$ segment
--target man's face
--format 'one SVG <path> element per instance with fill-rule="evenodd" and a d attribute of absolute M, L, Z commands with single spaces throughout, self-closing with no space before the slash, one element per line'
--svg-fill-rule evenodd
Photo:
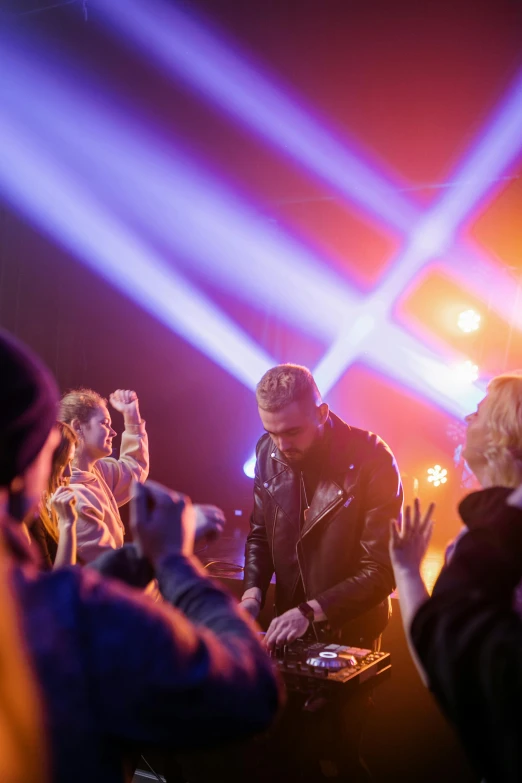
<path fill-rule="evenodd" d="M 99 459 L 108 456 L 112 453 L 112 440 L 116 436 L 116 432 L 112 428 L 110 415 L 106 406 L 102 404 L 91 417 L 86 424 L 81 424 L 81 433 L 84 449 L 89 456 L 95 459 Z"/>
<path fill-rule="evenodd" d="M 260 417 L 265 431 L 269 433 L 277 448 L 290 464 L 301 462 L 317 441 L 321 433 L 321 428 L 328 416 L 328 407 L 324 402 L 318 407 L 309 402 L 293 402 L 279 411 L 270 412 L 258 407 Z"/>
<path fill-rule="evenodd" d="M 489 431 L 488 402 L 487 395 L 479 404 L 476 412 L 468 415 L 465 419 L 467 425 L 465 445 L 463 451 L 463 456 L 472 469 L 474 465 L 480 464 L 485 462 L 485 453 L 488 445 Z"/>

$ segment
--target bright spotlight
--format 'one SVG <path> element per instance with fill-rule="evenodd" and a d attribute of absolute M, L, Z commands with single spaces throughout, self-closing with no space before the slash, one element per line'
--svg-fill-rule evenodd
<path fill-rule="evenodd" d="M 475 331 L 479 328 L 481 320 L 481 315 L 472 309 L 468 309 L 460 313 L 458 320 L 458 326 L 462 331 L 466 333 L 470 333 Z"/>
<path fill-rule="evenodd" d="M 447 482 L 447 469 L 443 468 L 439 465 L 435 465 L 434 467 L 428 469 L 428 482 L 432 483 L 435 488 Z"/>
<path fill-rule="evenodd" d="M 246 476 L 252 479 L 255 477 L 255 471 L 256 459 L 255 455 L 254 455 L 244 463 L 243 470 Z"/>
<path fill-rule="evenodd" d="M 472 384 L 478 379 L 479 373 L 478 366 L 470 360 L 467 360 L 455 368 L 456 377 L 459 382 L 468 384 Z"/>

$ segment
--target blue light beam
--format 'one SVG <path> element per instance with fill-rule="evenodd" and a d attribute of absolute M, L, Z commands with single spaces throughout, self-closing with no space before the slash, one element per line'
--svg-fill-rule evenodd
<path fill-rule="evenodd" d="M 99 9 L 111 25 L 131 39 L 168 72 L 181 78 L 288 156 L 295 160 L 335 190 L 403 234 L 415 233 L 414 244 L 424 246 L 423 264 L 444 250 L 448 253 L 447 270 L 449 275 L 460 278 L 474 265 L 474 288 L 503 319 L 508 311 L 513 316 L 511 322 L 522 331 L 522 308 L 518 307 L 512 276 L 484 254 L 476 252 L 469 243 L 456 239 L 456 246 L 450 250 L 437 223 L 437 216 L 423 217 L 421 209 L 396 190 L 403 184 L 392 184 L 372 169 L 361 149 L 351 152 L 345 139 L 340 138 L 322 121 L 315 119 L 311 110 L 306 110 L 260 73 L 260 66 L 254 67 L 246 62 L 246 56 L 233 53 L 232 43 L 222 42 L 199 22 L 180 9 L 157 0 L 128 0 L 125 15 L 111 0 L 100 0 Z M 507 165 L 521 135 L 520 122 L 522 73 L 516 79 L 507 100 L 467 163 L 455 175 L 463 181 L 450 182 L 451 187 L 458 186 L 458 195 L 449 198 L 446 205 L 455 225 L 460 224 L 471 207 L 475 187 L 484 196 L 491 183 Z M 387 280 L 390 297 L 407 275 L 403 273 Z M 497 278 L 498 286 L 491 288 L 486 281 L 493 277 Z M 499 142 L 492 146 L 490 136 Z M 414 260 L 412 265 L 413 271 L 418 263 Z"/>
<path fill-rule="evenodd" d="M 96 200 L 43 150 L 37 137 L 29 134 L 23 125 L 18 125 L 4 116 L 1 131 L 2 146 L 6 153 L 0 157 L 0 189 L 6 199 L 42 229 L 130 298 L 174 331 L 186 339 L 252 390 L 263 373 L 274 364 L 274 360 L 263 351 L 212 303 L 145 246 L 138 237 L 109 215 L 105 207 Z"/>

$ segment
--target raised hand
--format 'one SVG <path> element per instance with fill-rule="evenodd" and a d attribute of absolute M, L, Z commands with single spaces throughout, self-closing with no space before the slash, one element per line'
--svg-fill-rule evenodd
<path fill-rule="evenodd" d="M 432 532 L 433 524 L 432 516 L 435 506 L 432 502 L 426 513 L 422 516 L 419 500 L 415 499 L 413 509 L 407 505 L 401 529 L 396 520 L 392 520 L 389 549 L 393 567 L 395 572 L 399 569 L 418 572 L 428 547 Z"/>
<path fill-rule="evenodd" d="M 156 482 L 148 481 L 144 485 L 136 483 L 133 490 L 134 494 L 131 501 L 130 516 L 130 524 L 135 542 L 140 554 L 148 558 L 153 565 L 157 565 L 163 559 L 173 554 L 192 555 L 195 532 L 195 516 L 192 504 L 189 498 L 171 490 Z"/>
<path fill-rule="evenodd" d="M 65 527 L 72 527 L 76 524 L 78 516 L 76 509 L 76 499 L 73 491 L 68 487 L 60 485 L 50 498 L 50 503 L 55 509 L 57 516 L 59 529 L 61 530 Z"/>
<path fill-rule="evenodd" d="M 141 422 L 139 408 L 138 397 L 135 391 L 119 389 L 109 395 L 109 399 L 111 406 L 117 411 L 123 414 L 124 418 L 126 424 L 135 424 Z"/>
<path fill-rule="evenodd" d="M 204 539 L 209 542 L 216 540 L 224 530 L 225 520 L 224 512 L 219 508 L 213 505 L 194 504 L 195 518 L 195 537 L 196 541 L 200 541 Z"/>

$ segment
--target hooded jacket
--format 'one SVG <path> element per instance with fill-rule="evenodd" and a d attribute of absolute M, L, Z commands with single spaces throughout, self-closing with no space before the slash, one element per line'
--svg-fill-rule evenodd
<path fill-rule="evenodd" d="M 125 530 L 118 508 L 130 501 L 133 481 L 144 482 L 148 476 L 149 464 L 148 439 L 144 422 L 134 425 L 127 425 L 122 437 L 119 460 L 110 457 L 99 460 L 95 463 L 92 472 L 73 469 L 70 484 L 76 498 L 78 516 L 77 529 L 77 549 L 80 559 L 85 563 L 89 563 L 108 550 L 120 548 L 124 543 Z"/>

